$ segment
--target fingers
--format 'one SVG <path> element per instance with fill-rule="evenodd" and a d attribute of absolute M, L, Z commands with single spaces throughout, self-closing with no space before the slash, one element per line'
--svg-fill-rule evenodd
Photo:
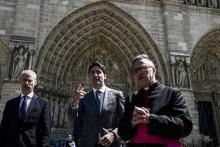
<path fill-rule="evenodd" d="M 86 93 L 83 85 L 82 84 L 78 84 L 78 88 L 77 86 L 75 93 L 73 97 L 73 103 L 77 104 L 80 98 L 84 97 L 84 96 Z"/>
<path fill-rule="evenodd" d="M 134 108 L 134 112 L 139 114 L 146 115 L 144 114 L 149 113 L 150 109 L 148 108 L 143 107 L 139 107 L 135 106 Z"/>
<path fill-rule="evenodd" d="M 106 145 L 111 145 L 112 144 L 114 139 L 114 135 L 111 133 L 109 133 L 105 135 L 98 141 L 98 144 L 101 144 L 105 146 Z"/>
<path fill-rule="evenodd" d="M 141 107 L 136 107 L 135 105 L 133 113 L 132 116 L 133 114 L 132 119 L 132 123 L 133 125 L 137 125 L 139 123 L 147 123 L 149 118 L 148 118 L 150 114 L 150 110 L 149 108 Z"/>
<path fill-rule="evenodd" d="M 78 84 L 78 86 L 76 92 L 83 91 L 85 90 L 83 85 L 82 84 Z"/>

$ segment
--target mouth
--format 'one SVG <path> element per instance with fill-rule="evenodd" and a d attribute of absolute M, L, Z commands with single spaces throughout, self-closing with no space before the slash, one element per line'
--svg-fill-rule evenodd
<path fill-rule="evenodd" d="M 98 79 L 93 79 L 94 82 L 100 82 L 100 80 Z"/>
<path fill-rule="evenodd" d="M 138 81 L 140 81 L 144 79 L 144 77 L 143 76 L 139 76 L 138 79 Z"/>

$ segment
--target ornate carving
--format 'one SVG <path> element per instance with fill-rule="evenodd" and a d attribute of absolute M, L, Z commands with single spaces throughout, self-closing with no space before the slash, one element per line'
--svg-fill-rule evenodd
<path fill-rule="evenodd" d="M 220 53 L 219 49 L 220 43 L 220 37 L 219 39 L 220 33 L 217 26 L 216 28 L 214 28 L 200 39 L 199 43 L 196 46 L 193 51 L 191 60 L 192 64 L 192 81 L 194 90 L 205 91 L 210 92 L 214 89 L 219 90 L 220 84 L 220 69 Z"/>
<path fill-rule="evenodd" d="M 108 51 L 111 56 L 117 56 L 123 60 L 118 63 L 124 66 L 124 68 L 129 68 L 131 60 L 132 60 L 134 56 L 141 53 L 145 53 L 150 54 L 149 56 L 156 64 L 160 71 L 159 79 L 164 80 L 163 73 L 166 73 L 166 70 L 162 70 L 163 66 L 162 67 L 163 62 L 162 58 L 160 59 L 154 59 L 161 56 L 157 57 L 158 52 L 153 50 L 157 49 L 152 39 L 148 35 L 134 19 L 110 3 L 102 1 L 97 3 L 86 6 L 82 8 L 78 11 L 69 15 L 61 22 L 54 29 L 49 38 L 51 39 L 55 38 L 53 41 L 49 40 L 42 47 L 39 54 L 45 57 L 38 57 L 37 60 L 45 58 L 45 59 L 49 64 L 45 65 L 44 68 L 45 73 L 49 72 L 51 68 L 53 72 L 54 71 L 58 71 L 55 73 L 65 79 L 67 77 L 63 77 L 64 73 L 73 71 L 74 67 L 74 62 L 81 59 L 82 54 L 86 53 L 90 50 L 94 50 L 94 47 L 100 47 L 105 46 L 104 48 Z M 42 60 L 36 63 L 36 68 L 39 64 L 43 65 Z M 52 49 L 51 51 L 48 51 L 48 47 Z M 44 54 L 40 52 L 46 52 Z M 127 72 L 129 73 L 130 68 Z"/>
<path fill-rule="evenodd" d="M 172 57 L 171 55 L 172 61 L 171 65 L 172 69 L 173 81 L 174 86 L 186 88 L 190 88 L 190 76 L 189 67 L 189 63 L 187 63 L 187 59 L 189 59 L 189 56 L 178 54 L 172 53 Z"/>
<path fill-rule="evenodd" d="M 194 5 L 206 7 L 212 7 L 219 8 L 220 6 L 219 5 L 219 1 L 217 0 L 184 0 L 184 2 L 185 4 Z"/>
<path fill-rule="evenodd" d="M 22 45 L 17 45 L 19 46 L 15 46 L 12 53 L 11 58 L 10 70 L 9 75 L 9 79 L 18 79 L 22 70 L 29 68 L 30 56 L 30 52 L 29 47 Z"/>
<path fill-rule="evenodd" d="M 46 91 L 53 100 L 53 117 L 52 119 L 55 126 L 62 127 L 66 119 L 65 110 L 67 106 L 65 102 L 67 102 L 60 98 L 64 97 L 68 101 L 70 94 L 71 96 L 74 88 L 78 83 L 83 83 L 86 87 L 90 88 L 88 76 L 88 66 L 92 61 L 97 60 L 101 61 L 107 68 L 107 78 L 106 83 L 111 87 L 122 90 L 127 94 L 134 90 L 134 80 L 130 68 L 133 57 L 138 54 L 143 53 L 148 54 L 150 58 L 154 61 L 159 72 L 158 77 L 162 82 L 167 80 L 167 76 L 163 60 L 153 40 L 137 21 L 122 10 L 110 3 L 105 1 L 101 1 L 81 8 L 65 17 L 53 30 L 50 34 L 40 50 L 37 58 L 35 67 L 38 71 L 40 78 L 44 80 L 42 91 Z M 53 91 L 53 96 L 48 92 Z M 51 84 L 51 81 L 55 81 L 55 84 Z M 63 115 L 59 113 L 65 113 Z"/>

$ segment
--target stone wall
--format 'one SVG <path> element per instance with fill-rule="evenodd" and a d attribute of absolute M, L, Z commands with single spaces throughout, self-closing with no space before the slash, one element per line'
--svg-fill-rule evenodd
<path fill-rule="evenodd" d="M 172 55 L 182 55 L 187 56 L 187 66 L 190 66 L 190 59 L 192 51 L 202 36 L 206 35 L 207 32 L 216 26 L 220 24 L 220 9 L 203 7 L 183 4 L 183 0 L 131 0 L 112 0 L 111 2 L 134 18 L 149 35 L 155 43 L 158 48 L 163 59 L 169 76 L 170 82 L 174 78 L 172 74 L 173 68 L 171 71 L 171 60 Z M 46 41 L 51 39 L 46 37 L 53 30 L 54 26 L 60 22 L 65 16 L 76 11 L 80 11 L 83 6 L 98 1 L 96 0 L 49 0 L 45 1 L 39 0 L 26 1 L 18 0 L 12 0 L 8 1 L 0 1 L 0 39 L 6 44 L 8 48 L 13 49 L 14 47 L 14 42 L 19 43 L 28 39 L 31 41 L 31 49 L 37 53 L 32 57 L 36 59 L 42 45 Z M 194 125 L 192 135 L 186 139 L 188 142 L 192 142 L 192 136 L 198 136 L 198 113 L 195 106 L 195 100 L 191 86 L 186 89 L 181 89 L 186 99 Z M 20 88 L 19 87 L 18 81 L 14 80 L 11 81 L 5 80 L 2 85 L 2 90 L 0 102 L 0 119 L 6 102 L 6 101 L 18 94 Z M 7 74 L 9 73 L 0 73 L 1 79 L 8 79 Z M 1 71 L 8 72 L 7 67 L 1 68 Z M 36 64 L 34 61 L 31 67 Z M 219 102 L 219 97 L 217 97 L 217 101 Z M 19 41 L 15 42 L 18 37 Z M 55 130 L 54 130 L 54 132 L 60 132 Z"/>
<path fill-rule="evenodd" d="M 1 96 L 0 103 L 0 119 L 1 121 L 3 111 L 6 103 L 8 100 L 16 97 L 19 96 L 20 92 L 20 86 L 19 81 L 15 80 L 15 81 L 8 80 L 4 80 L 3 83 Z"/>

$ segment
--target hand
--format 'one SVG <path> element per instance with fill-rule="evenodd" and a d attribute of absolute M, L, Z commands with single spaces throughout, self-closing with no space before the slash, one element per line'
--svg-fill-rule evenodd
<path fill-rule="evenodd" d="M 133 115 L 132 118 L 132 124 L 135 125 L 139 124 L 140 123 L 149 123 L 150 110 L 149 108 L 141 107 L 136 107 L 135 105 L 134 110 L 132 114 Z"/>
<path fill-rule="evenodd" d="M 99 138 L 98 144 L 102 144 L 104 146 L 109 146 L 113 143 L 114 139 L 114 134 L 113 133 L 109 133 L 105 135 L 100 139 Z"/>
<path fill-rule="evenodd" d="M 72 102 L 73 106 L 77 106 L 79 102 L 79 99 L 83 98 L 86 93 L 84 87 L 83 88 L 82 84 L 79 84 L 72 99 Z"/>

